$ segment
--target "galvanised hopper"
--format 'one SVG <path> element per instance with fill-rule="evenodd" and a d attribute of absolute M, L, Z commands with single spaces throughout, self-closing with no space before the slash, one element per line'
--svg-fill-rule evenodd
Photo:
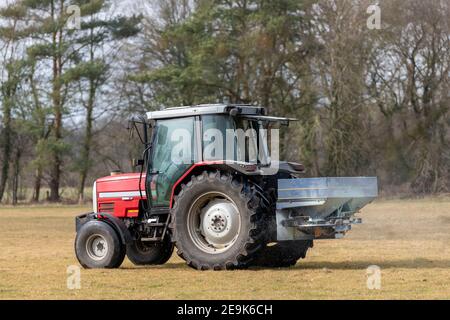
<path fill-rule="evenodd" d="M 299 240 L 340 238 L 351 228 L 351 224 L 361 223 L 361 219 L 353 217 L 360 209 L 377 197 L 378 193 L 377 177 L 327 177 L 321 178 L 278 179 L 278 200 L 276 206 L 277 234 L 277 240 Z"/>

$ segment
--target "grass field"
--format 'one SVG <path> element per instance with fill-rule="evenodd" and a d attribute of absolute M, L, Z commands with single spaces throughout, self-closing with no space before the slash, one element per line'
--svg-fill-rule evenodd
<path fill-rule="evenodd" d="M 364 208 L 360 215 L 365 223 L 355 227 L 345 239 L 317 241 L 305 260 L 301 260 L 295 267 L 288 269 L 258 269 L 216 272 L 211 271 L 201 272 L 189 268 L 175 254 L 165 266 L 135 267 L 127 259 L 119 270 L 81 270 L 81 290 L 67 290 L 67 266 L 78 265 L 73 251 L 74 229 L 74 216 L 90 209 L 83 207 L 70 206 L 52 207 L 0 207 L 0 299 L 92 299 L 96 298 L 113 299 L 353 299 L 450 299 L 450 198 L 438 198 L 423 200 L 400 200 L 378 201 Z M 367 279 L 366 268 L 374 264 L 381 268 L 381 290 L 369 290 L 366 283 Z"/>

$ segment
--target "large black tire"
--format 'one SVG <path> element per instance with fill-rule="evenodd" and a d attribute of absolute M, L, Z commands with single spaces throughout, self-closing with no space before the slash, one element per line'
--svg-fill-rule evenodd
<path fill-rule="evenodd" d="M 123 262 L 125 255 L 125 246 L 121 241 L 116 231 L 109 225 L 105 222 L 93 220 L 95 221 L 90 221 L 83 225 L 76 235 L 75 244 L 75 250 L 77 259 L 84 268 L 118 268 Z"/>
<path fill-rule="evenodd" d="M 235 179 L 229 173 L 215 172 L 204 172 L 200 175 L 192 177 L 188 183 L 184 185 L 175 199 L 174 207 L 171 212 L 172 218 L 171 228 L 178 255 L 186 261 L 188 265 L 196 269 L 203 270 L 211 269 L 216 270 L 244 268 L 249 265 L 263 245 L 264 225 L 262 217 L 264 212 L 261 202 L 260 193 L 248 182 L 243 178 Z M 235 220 L 239 219 L 239 229 L 235 234 L 233 242 L 224 245 L 221 249 L 203 247 L 199 245 L 200 231 L 190 231 L 192 208 L 204 195 L 210 195 L 215 193 L 222 195 L 225 199 L 226 205 L 232 204 L 234 221 L 230 220 L 225 222 L 226 233 L 231 233 L 228 228 L 234 230 L 233 225 L 237 225 Z M 209 229 L 208 233 L 215 232 Z M 200 220 L 200 224 L 205 222 Z"/>
<path fill-rule="evenodd" d="M 279 242 L 273 245 L 268 245 L 263 248 L 258 254 L 254 261 L 253 260 L 252 266 L 276 268 L 277 267 L 290 267 L 295 265 L 299 259 L 305 258 L 307 252 L 309 248 L 313 247 L 313 241 L 309 240 L 299 240 L 297 241 L 285 241 Z"/>
<path fill-rule="evenodd" d="M 133 264 L 138 265 L 158 265 L 166 263 L 171 257 L 173 252 L 174 246 L 169 237 L 167 235 L 162 243 L 143 242 L 139 240 L 132 241 L 132 243 L 127 245 L 126 253 L 128 258 Z"/>

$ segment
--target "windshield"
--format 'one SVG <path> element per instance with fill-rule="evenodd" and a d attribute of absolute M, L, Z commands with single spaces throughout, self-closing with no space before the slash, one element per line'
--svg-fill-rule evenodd
<path fill-rule="evenodd" d="M 202 117 L 203 131 L 203 154 L 205 160 L 223 160 L 256 163 L 262 165 L 270 165 L 270 161 L 268 143 L 268 129 L 265 123 L 257 120 L 234 117 L 227 115 L 207 115 Z"/>

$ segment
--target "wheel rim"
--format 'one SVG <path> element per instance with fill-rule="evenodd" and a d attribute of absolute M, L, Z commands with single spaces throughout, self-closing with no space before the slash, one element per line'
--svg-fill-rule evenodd
<path fill-rule="evenodd" d="M 203 251 L 212 254 L 221 253 L 228 250 L 236 241 L 239 235 L 241 226 L 241 218 L 235 202 L 231 198 L 224 194 L 219 192 L 209 192 L 201 195 L 194 201 L 189 210 L 188 215 L 188 232 L 190 237 L 196 246 Z"/>
<path fill-rule="evenodd" d="M 86 243 L 86 251 L 89 257 L 94 260 L 98 261 L 104 259 L 108 252 L 108 244 L 106 240 L 102 235 L 98 234 L 92 234 L 88 239 Z"/>

